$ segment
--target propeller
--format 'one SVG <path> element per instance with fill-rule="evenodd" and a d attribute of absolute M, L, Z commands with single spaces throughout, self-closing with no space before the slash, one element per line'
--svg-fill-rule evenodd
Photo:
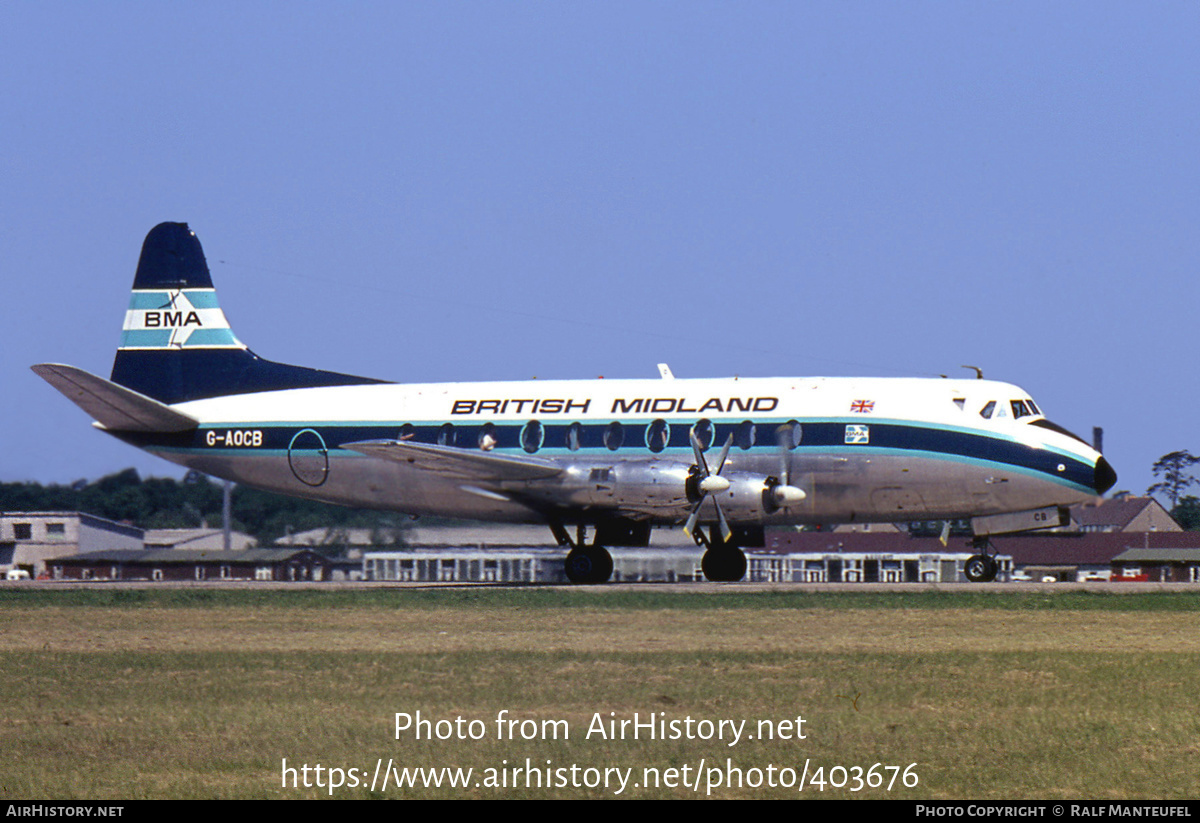
<path fill-rule="evenodd" d="M 730 434 L 717 459 L 715 471 L 711 470 L 704 456 L 701 442 L 693 431 L 690 437 L 696 463 L 691 467 L 692 483 L 691 487 L 699 497 L 684 526 L 685 533 L 691 538 L 705 501 L 712 496 L 721 533 L 725 542 L 730 540 L 732 532 L 716 495 L 726 491 L 731 487 L 730 481 L 721 475 L 734 440 L 734 434 Z M 769 509 L 772 505 L 777 509 L 800 503 L 807 498 L 805 491 L 791 484 L 791 457 L 789 445 L 793 448 L 791 433 L 781 431 L 779 435 L 780 463 L 779 477 L 766 477 L 762 504 Z"/>
<path fill-rule="evenodd" d="M 777 431 L 777 442 L 779 449 L 780 467 L 778 477 L 767 479 L 769 498 L 777 508 L 785 508 L 791 505 L 802 502 L 808 496 L 802 489 L 791 484 L 791 451 L 799 442 L 799 435 L 795 435 L 793 443 L 793 434 L 786 426 Z"/>
<path fill-rule="evenodd" d="M 697 463 L 691 469 L 697 479 L 696 488 L 700 492 L 700 497 L 684 525 L 684 532 L 690 537 L 697 522 L 700 510 L 708 497 L 730 489 L 730 482 L 720 476 L 734 439 L 731 433 L 728 438 L 719 455 L 715 472 L 710 470 L 703 453 L 701 444 L 694 431 L 689 435 Z M 713 500 L 716 511 L 722 536 L 727 543 L 733 533 L 718 502 L 714 495 Z"/>

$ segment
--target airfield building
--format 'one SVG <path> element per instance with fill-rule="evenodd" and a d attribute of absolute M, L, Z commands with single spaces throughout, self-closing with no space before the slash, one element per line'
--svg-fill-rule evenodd
<path fill-rule="evenodd" d="M 48 561 L 51 577 L 58 580 L 149 581 L 284 581 L 288 582 L 319 581 L 330 579 L 330 564 L 324 556 L 305 549 L 252 549 L 241 551 L 169 549 L 165 550 L 139 550 L 109 550 L 55 558 Z"/>
<path fill-rule="evenodd" d="M 20 568 L 34 577 L 47 575 L 47 559 L 101 550 L 142 550 L 144 543 L 144 530 L 81 512 L 51 512 L 12 513 L 0 515 L 0 573 Z"/>

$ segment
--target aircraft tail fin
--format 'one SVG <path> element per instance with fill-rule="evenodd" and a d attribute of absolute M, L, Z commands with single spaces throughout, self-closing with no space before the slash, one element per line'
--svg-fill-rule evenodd
<path fill-rule="evenodd" d="M 112 375 L 112 382 L 167 404 L 219 396 L 306 387 L 377 383 L 382 381 L 272 362 L 257 356 L 236 338 L 218 302 L 201 244 L 186 223 L 162 223 L 150 231 L 144 242 Z"/>

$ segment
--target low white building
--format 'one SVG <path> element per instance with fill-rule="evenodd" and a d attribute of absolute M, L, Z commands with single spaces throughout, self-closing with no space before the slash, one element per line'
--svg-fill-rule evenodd
<path fill-rule="evenodd" d="M 280 540 L 277 544 L 314 546 L 329 545 L 363 546 L 363 575 L 366 580 L 422 582 L 520 582 L 537 583 L 566 582 L 563 562 L 569 548 L 556 545 L 549 528 L 543 525 L 468 523 L 427 527 L 415 524 L 404 529 L 404 548 L 380 546 L 378 535 L 367 529 L 315 530 Z M 703 552 L 680 529 L 661 529 L 655 532 L 652 547 L 610 547 L 614 565 L 612 582 L 679 582 L 703 579 L 699 564 Z"/>
<path fill-rule="evenodd" d="M 747 550 L 748 564 L 747 580 L 763 582 L 850 583 L 943 583 L 966 582 L 963 568 L 971 553 L 949 552 L 944 553 L 857 551 L 773 553 L 757 553 Z M 1012 574 L 1012 557 L 998 554 L 998 581 L 1009 580 Z"/>
<path fill-rule="evenodd" d="M 363 552 L 363 575 L 365 580 L 411 582 L 458 582 L 553 583 L 566 582 L 563 562 L 568 550 L 561 547 L 501 547 L 475 548 L 468 546 Z M 704 580 L 700 566 L 702 551 L 695 547 L 688 549 L 654 548 L 616 548 L 609 550 L 613 560 L 612 582 L 688 582 Z"/>

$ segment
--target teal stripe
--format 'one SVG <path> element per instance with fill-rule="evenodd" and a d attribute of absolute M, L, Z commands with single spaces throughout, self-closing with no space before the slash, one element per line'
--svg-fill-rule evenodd
<path fill-rule="evenodd" d="M 163 292 L 132 292 L 129 310 L 141 310 L 158 309 L 169 303 L 169 297 L 167 293 Z"/>
<path fill-rule="evenodd" d="M 220 346 L 227 347 L 238 346 L 237 340 L 229 328 L 222 329 L 204 329 L 193 331 L 184 344 L 184 348 L 201 347 L 215 347 Z"/>
<path fill-rule="evenodd" d="M 198 309 L 208 309 L 219 308 L 219 302 L 215 291 L 185 291 L 184 295 L 193 306 Z"/>
<path fill-rule="evenodd" d="M 131 293 L 130 310 L 139 310 L 161 309 L 169 306 L 171 296 L 169 292 L 163 291 L 135 291 Z M 183 294 L 193 307 L 200 309 L 206 309 L 219 308 L 219 302 L 215 291 L 209 290 L 184 290 Z"/>
<path fill-rule="evenodd" d="M 179 348 L 171 345 L 172 329 L 167 329 L 123 330 L 120 344 L 120 348 Z M 193 331 L 181 348 L 187 349 L 198 348 L 242 348 L 230 329 L 204 329 Z"/>
<path fill-rule="evenodd" d="M 165 330 L 125 330 L 122 334 L 120 346 L 124 348 L 165 348 L 169 346 L 172 330 Z"/>

